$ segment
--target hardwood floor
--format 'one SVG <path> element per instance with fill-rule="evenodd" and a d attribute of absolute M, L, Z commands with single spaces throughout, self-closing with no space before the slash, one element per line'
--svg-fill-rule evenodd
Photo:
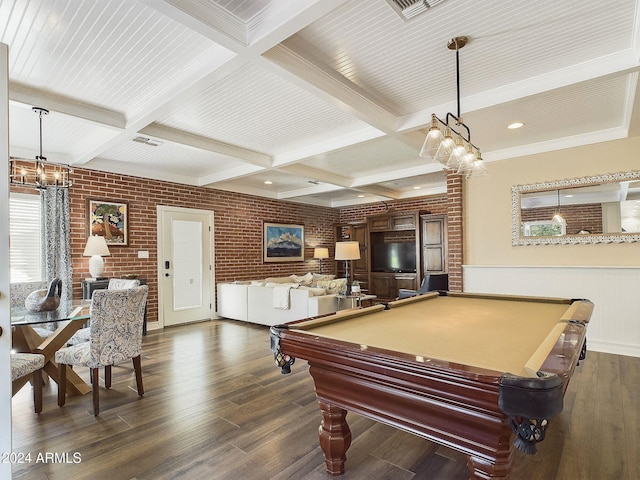
<path fill-rule="evenodd" d="M 144 340 L 142 361 L 145 397 L 138 399 L 131 364 L 113 368 L 113 389 L 100 391 L 101 412 L 98 418 L 93 416 L 90 396 L 68 398 L 65 408 L 56 407 L 56 384 L 44 385 L 43 414 L 34 415 L 30 387 L 25 387 L 13 399 L 13 452 L 32 454 L 32 463 L 14 465 L 13 479 L 155 480 L 159 479 L 328 480 L 318 440 L 320 413 L 305 361 L 297 361 L 291 375 L 282 375 L 272 362 L 267 328 L 233 321 L 219 320 L 150 332 Z M 640 465 L 636 459 L 640 448 L 640 359 L 591 352 L 577 369 L 566 394 L 564 412 L 552 420 L 546 440 L 539 445 L 539 454 L 530 457 L 516 451 L 510 479 L 545 480 L 557 479 L 640 480 Z M 351 413 L 347 416 L 354 437 L 347 458 L 345 480 L 465 479 L 469 476 L 464 455 Z M 58 454 L 58 462 L 36 463 L 37 455 Z M 81 376 L 88 381 L 88 370 L 77 369 Z M 73 464 L 76 451 L 82 459 Z"/>

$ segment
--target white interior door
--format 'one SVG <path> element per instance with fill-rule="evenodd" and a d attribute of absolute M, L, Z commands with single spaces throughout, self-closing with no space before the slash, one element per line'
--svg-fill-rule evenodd
<path fill-rule="evenodd" d="M 159 224 L 158 249 L 159 321 L 162 326 L 177 325 L 212 318 L 214 298 L 213 263 L 213 212 L 193 209 L 158 206 L 158 220 Z"/>

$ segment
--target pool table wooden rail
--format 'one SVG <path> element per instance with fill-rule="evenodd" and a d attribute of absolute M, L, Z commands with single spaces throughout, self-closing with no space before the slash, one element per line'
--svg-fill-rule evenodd
<path fill-rule="evenodd" d="M 319 435 L 328 474 L 339 475 L 344 473 L 346 453 L 351 441 L 351 434 L 345 418 L 348 410 L 406 431 L 467 454 L 471 478 L 505 478 L 510 470 L 514 436 L 510 419 L 499 407 L 502 372 L 396 352 L 319 336 L 312 332 L 298 329 L 296 324 L 271 327 L 272 347 L 289 356 L 307 360 L 314 383 L 322 417 Z M 585 323 L 568 321 L 565 330 L 553 347 L 541 369 L 562 378 L 564 390 L 579 359 L 580 351 L 586 335 Z M 364 310 L 355 314 L 366 314 Z"/>

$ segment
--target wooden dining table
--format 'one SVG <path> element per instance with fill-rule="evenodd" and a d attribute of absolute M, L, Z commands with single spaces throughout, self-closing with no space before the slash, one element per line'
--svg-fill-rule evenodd
<path fill-rule="evenodd" d="M 16 352 L 36 353 L 44 355 L 45 363 L 43 370 L 58 384 L 60 380 L 59 369 L 54 360 L 55 352 L 66 345 L 68 341 L 90 319 L 90 301 L 78 301 L 65 305 L 60 305 L 57 310 L 46 312 L 32 312 L 23 307 L 11 307 L 12 347 Z M 91 391 L 91 387 L 71 369 L 67 369 L 66 382 L 66 392 L 72 395 L 83 395 Z M 16 394 L 29 380 L 30 376 L 24 376 L 12 382 L 12 395 Z M 48 336 L 44 337 L 37 332 L 43 329 L 48 330 Z"/>

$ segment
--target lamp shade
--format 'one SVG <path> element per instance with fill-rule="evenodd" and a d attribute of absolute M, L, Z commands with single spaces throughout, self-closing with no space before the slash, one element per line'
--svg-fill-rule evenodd
<path fill-rule="evenodd" d="M 346 242 L 337 242 L 335 246 L 335 260 L 355 260 L 360 259 L 360 255 L 359 242 L 355 241 L 348 241 Z"/>
<path fill-rule="evenodd" d="M 95 255 L 104 256 L 110 256 L 110 252 L 106 242 L 105 237 L 96 235 L 92 236 L 89 236 L 82 256 L 91 256 Z"/>
<path fill-rule="evenodd" d="M 328 248 L 318 247 L 314 249 L 314 258 L 318 259 L 322 259 L 329 258 L 329 255 Z"/>

